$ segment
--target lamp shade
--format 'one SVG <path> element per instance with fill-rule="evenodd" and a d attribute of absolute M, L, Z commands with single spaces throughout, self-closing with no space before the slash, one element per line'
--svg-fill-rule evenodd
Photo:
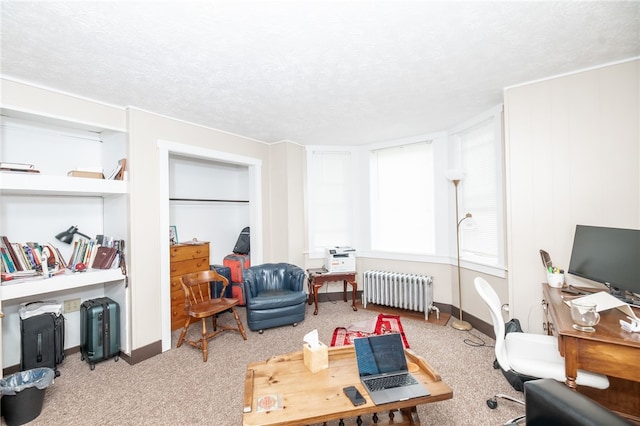
<path fill-rule="evenodd" d="M 69 244 L 73 241 L 73 238 L 76 233 L 88 239 L 90 239 L 90 237 L 84 234 L 79 232 L 77 226 L 71 226 L 66 230 L 56 235 L 55 238 L 64 243 Z"/>
<path fill-rule="evenodd" d="M 463 169 L 459 168 L 454 168 L 456 169 L 448 169 L 445 173 L 446 178 L 450 180 L 451 181 L 459 181 L 463 179 L 465 174 Z"/>

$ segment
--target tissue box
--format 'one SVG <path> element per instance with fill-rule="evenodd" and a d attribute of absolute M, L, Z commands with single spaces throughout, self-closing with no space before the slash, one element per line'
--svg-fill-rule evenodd
<path fill-rule="evenodd" d="M 305 367 L 313 373 L 315 373 L 321 370 L 328 368 L 328 348 L 324 343 L 319 343 L 320 346 L 312 348 L 307 343 L 303 343 L 303 358 Z"/>

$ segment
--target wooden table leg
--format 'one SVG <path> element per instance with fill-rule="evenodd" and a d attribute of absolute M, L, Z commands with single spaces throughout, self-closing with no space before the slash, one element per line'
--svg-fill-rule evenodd
<path fill-rule="evenodd" d="M 313 302 L 313 278 L 310 276 L 309 275 L 308 282 L 308 303 L 310 306 Z"/>
<path fill-rule="evenodd" d="M 319 286 L 314 284 L 313 287 L 314 298 L 315 306 L 314 315 L 317 315 L 318 311 L 318 288 L 322 286 L 321 285 Z"/>
<path fill-rule="evenodd" d="M 350 282 L 350 283 L 352 287 L 352 307 L 353 311 L 357 311 L 356 303 L 357 291 L 357 282 L 354 278 L 354 280 Z M 345 302 L 346 300 L 346 293 L 345 295 Z"/>
<path fill-rule="evenodd" d="M 417 410 L 417 406 L 413 406 L 413 407 L 402 409 L 403 413 L 404 413 L 408 416 L 410 420 L 410 424 L 413 425 L 419 426 L 421 423 Z"/>
<path fill-rule="evenodd" d="M 577 388 L 576 380 L 577 376 L 577 358 L 578 356 L 577 339 L 564 336 L 565 345 L 564 348 L 565 371 L 566 379 L 565 384 L 570 388 L 574 390 Z"/>

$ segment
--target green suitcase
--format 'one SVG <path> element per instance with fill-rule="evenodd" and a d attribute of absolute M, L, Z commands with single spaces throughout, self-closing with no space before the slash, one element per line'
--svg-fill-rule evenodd
<path fill-rule="evenodd" d="M 80 341 L 81 357 L 82 361 L 86 359 L 90 366 L 93 371 L 96 363 L 105 360 L 113 358 L 118 362 L 120 350 L 120 308 L 118 303 L 107 297 L 102 297 L 84 301 L 81 305 L 80 313 L 81 343 Z"/>

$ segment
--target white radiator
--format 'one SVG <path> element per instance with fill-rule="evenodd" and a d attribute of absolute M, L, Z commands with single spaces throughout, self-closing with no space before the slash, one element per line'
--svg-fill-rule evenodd
<path fill-rule="evenodd" d="M 429 311 L 432 310 L 436 311 L 437 318 L 439 318 L 439 309 L 433 305 L 433 297 L 432 276 L 401 273 L 372 270 L 364 272 L 363 301 L 363 305 L 366 309 L 367 303 L 371 303 L 381 305 L 422 312 L 425 312 L 425 320 L 428 320 Z"/>

